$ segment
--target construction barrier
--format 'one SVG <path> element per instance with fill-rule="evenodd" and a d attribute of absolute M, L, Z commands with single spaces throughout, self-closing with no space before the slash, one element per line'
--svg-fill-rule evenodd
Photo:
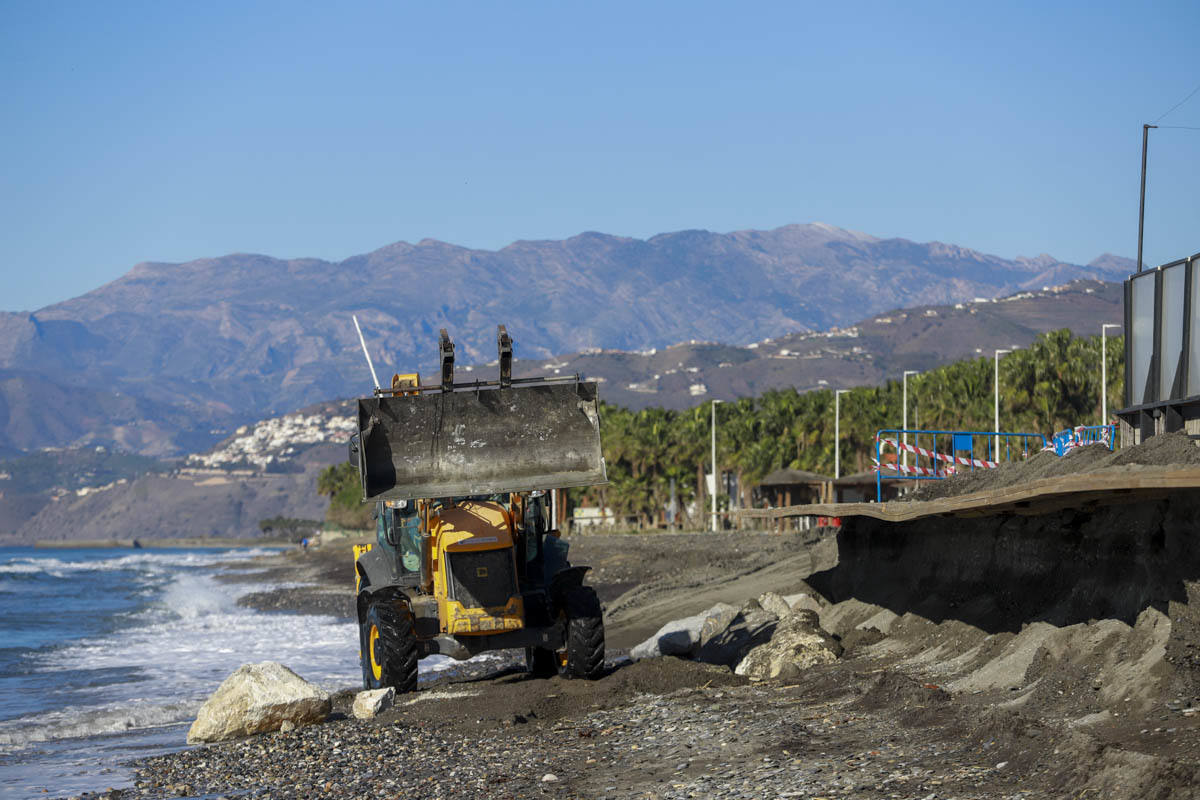
<path fill-rule="evenodd" d="M 962 466 L 972 470 L 993 468 L 1003 463 L 1027 457 L 1048 447 L 1045 435 L 1036 433 L 884 429 L 876 433 L 874 467 L 876 473 L 877 501 L 882 501 L 882 478 L 887 477 L 914 480 L 940 480 L 957 473 Z M 883 448 L 887 446 L 894 448 L 897 454 L 895 463 L 884 463 Z M 911 466 L 900 459 L 906 453 L 915 454 L 917 463 Z M 920 464 L 922 457 L 928 461 L 928 467 Z M 911 436 L 914 441 L 910 444 L 905 440 Z"/>
<path fill-rule="evenodd" d="M 1063 456 L 1076 447 L 1094 444 L 1106 445 L 1111 452 L 1114 448 L 1117 425 L 1102 425 L 1100 426 L 1080 426 L 1062 431 L 1054 435 L 1048 449 L 1052 449 L 1058 456 Z"/>

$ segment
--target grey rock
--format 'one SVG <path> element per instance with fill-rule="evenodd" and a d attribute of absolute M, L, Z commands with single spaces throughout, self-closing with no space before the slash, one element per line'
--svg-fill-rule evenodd
<path fill-rule="evenodd" d="M 685 657 L 692 657 L 702 644 L 706 630 L 710 635 L 725 628 L 729 622 L 737 613 L 737 609 L 725 603 L 720 603 L 699 614 L 671 621 L 662 626 L 655 634 L 633 648 L 630 652 L 630 657 L 635 660 L 667 655 Z"/>
<path fill-rule="evenodd" d="M 806 609 L 814 611 L 819 614 L 823 607 L 823 604 L 819 598 L 811 594 L 805 593 L 790 594 L 783 597 L 784 601 L 788 604 L 791 609 Z"/>
<path fill-rule="evenodd" d="M 759 608 L 740 612 L 725 629 L 708 640 L 697 652 L 696 659 L 703 662 L 733 667 L 742 660 L 750 650 L 770 640 L 779 620 L 773 615 Z"/>
<path fill-rule="evenodd" d="M 740 613 L 736 607 L 726 603 L 719 603 L 707 611 L 707 616 L 701 628 L 700 637 L 700 648 L 715 637 L 725 631 L 728 627 Z"/>
<path fill-rule="evenodd" d="M 791 613 L 792 609 L 791 605 L 780 595 L 774 592 L 766 592 L 758 597 L 757 601 L 763 610 L 773 614 L 777 617 L 782 618 Z"/>

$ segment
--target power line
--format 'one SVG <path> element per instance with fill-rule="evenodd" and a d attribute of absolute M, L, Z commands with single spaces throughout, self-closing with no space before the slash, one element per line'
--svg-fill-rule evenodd
<path fill-rule="evenodd" d="M 1164 118 L 1192 98 L 1198 92 L 1200 92 L 1200 84 L 1198 84 L 1188 95 L 1169 109 L 1157 119 L 1156 118 L 1155 123 Z"/>
<path fill-rule="evenodd" d="M 1172 129 L 1195 130 L 1200 130 L 1200 126 L 1158 126 L 1159 128 L 1164 129 Z"/>

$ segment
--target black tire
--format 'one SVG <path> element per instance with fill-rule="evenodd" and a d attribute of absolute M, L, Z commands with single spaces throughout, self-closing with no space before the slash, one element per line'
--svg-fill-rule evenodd
<path fill-rule="evenodd" d="M 556 652 L 545 648 L 533 647 L 526 647 L 525 652 L 528 671 L 533 678 L 548 678 L 558 674 L 558 656 Z"/>
<path fill-rule="evenodd" d="M 394 687 L 398 694 L 415 690 L 417 685 L 418 661 L 412 614 L 408 602 L 401 596 L 385 595 L 370 601 L 360 627 L 362 648 L 361 661 L 364 686 L 367 690 Z"/>
<path fill-rule="evenodd" d="M 604 630 L 601 605 L 593 588 L 580 585 L 568 591 L 565 598 L 564 607 L 567 619 L 566 643 L 567 657 L 563 674 L 569 677 L 593 680 L 599 678 L 603 670 L 605 647 Z"/>

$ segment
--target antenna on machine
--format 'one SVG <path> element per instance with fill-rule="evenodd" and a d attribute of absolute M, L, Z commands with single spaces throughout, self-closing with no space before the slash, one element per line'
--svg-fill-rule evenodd
<path fill-rule="evenodd" d="M 354 322 L 360 341 L 376 390 L 380 390 L 380 385 L 367 347 L 356 315 L 351 314 Z"/>

